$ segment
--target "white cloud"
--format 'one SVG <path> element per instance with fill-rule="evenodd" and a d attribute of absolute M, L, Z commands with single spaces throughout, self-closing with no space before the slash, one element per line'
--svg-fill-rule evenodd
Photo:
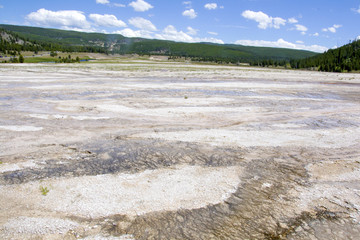
<path fill-rule="evenodd" d="M 304 42 L 300 40 L 299 40 L 295 42 L 299 44 L 304 44 Z"/>
<path fill-rule="evenodd" d="M 85 30 L 90 30 L 90 24 L 87 20 L 85 15 L 80 11 L 73 10 L 57 11 L 51 11 L 43 8 L 31 13 L 26 16 L 26 20 L 30 22 L 40 26 L 51 27 L 59 27 L 65 29 L 71 29 L 84 31 Z"/>
<path fill-rule="evenodd" d="M 168 25 L 162 32 L 161 34 L 156 34 L 155 37 L 159 39 L 168 40 L 178 41 L 185 42 L 190 42 L 194 39 L 192 37 L 182 31 L 177 31 L 175 27 L 172 25 Z"/>
<path fill-rule="evenodd" d="M 148 3 L 143 0 L 137 0 L 132 2 L 128 5 L 132 7 L 133 7 L 135 11 L 142 12 L 144 12 L 149 10 L 154 7 L 152 5 Z"/>
<path fill-rule="evenodd" d="M 319 33 L 317 32 L 312 35 L 313 36 L 318 37 L 319 35 Z"/>
<path fill-rule="evenodd" d="M 335 24 L 331 27 L 325 28 L 322 29 L 323 32 L 327 32 L 336 33 L 337 29 L 343 26 L 341 25 Z"/>
<path fill-rule="evenodd" d="M 212 38 L 207 38 L 195 39 L 197 43 L 198 42 L 204 42 L 213 43 L 220 44 L 224 44 L 224 42 L 220 39 L 213 38 L 211 37 Z"/>
<path fill-rule="evenodd" d="M 196 35 L 198 31 L 199 30 L 193 29 L 193 28 L 189 26 L 190 27 L 187 27 L 188 32 L 187 33 L 187 34 L 192 35 Z"/>
<path fill-rule="evenodd" d="M 126 27 L 126 23 L 120 20 L 118 20 L 116 16 L 112 15 L 104 14 L 106 15 L 94 14 L 90 14 L 89 17 L 90 19 L 94 21 L 94 22 L 97 26 L 114 27 Z"/>
<path fill-rule="evenodd" d="M 208 3 L 204 5 L 205 8 L 209 10 L 214 10 L 218 8 L 216 7 L 218 7 L 216 3 Z"/>
<path fill-rule="evenodd" d="M 190 10 L 185 10 L 182 14 L 182 15 L 190 18 L 191 19 L 193 19 L 197 17 L 197 14 L 194 9 L 188 9 Z"/>
<path fill-rule="evenodd" d="M 112 4 L 116 7 L 126 7 L 126 5 L 118 3 L 114 3 Z"/>
<path fill-rule="evenodd" d="M 242 16 L 247 19 L 256 21 L 258 24 L 258 28 L 263 29 L 272 28 L 279 29 L 281 25 L 285 25 L 286 21 L 286 20 L 279 17 L 272 17 L 260 11 L 259 12 L 255 12 L 250 10 L 247 10 L 242 13 Z"/>
<path fill-rule="evenodd" d="M 323 52 L 328 50 L 329 49 L 323 46 L 315 45 L 307 46 L 303 44 L 296 44 L 288 42 L 281 38 L 276 41 L 255 40 L 239 40 L 234 43 L 237 44 L 251 46 L 271 47 L 282 48 L 287 48 L 292 49 L 305 50 L 317 52 Z"/>
<path fill-rule="evenodd" d="M 274 19 L 273 17 L 273 27 L 277 29 L 281 28 L 280 27 L 280 25 L 285 25 L 286 21 L 286 20 L 279 17 L 275 17 Z"/>
<path fill-rule="evenodd" d="M 353 11 L 360 14 L 360 5 L 358 9 L 354 8 L 350 9 Z"/>
<path fill-rule="evenodd" d="M 155 35 L 156 40 L 157 39 L 168 40 L 184 42 L 209 42 L 213 43 L 224 44 L 224 42 L 222 40 L 214 38 L 194 38 L 189 35 L 190 34 L 185 33 L 182 31 L 178 31 L 174 26 L 170 25 L 168 25 L 162 32 Z"/>
<path fill-rule="evenodd" d="M 216 32 L 212 32 L 210 31 L 206 33 L 209 33 L 207 34 L 215 35 L 215 36 L 219 34 Z"/>
<path fill-rule="evenodd" d="M 156 31 L 157 29 L 154 24 L 150 21 L 146 19 L 139 17 L 135 17 L 130 19 L 129 18 L 129 23 L 137 28 L 141 29 L 142 30 L 152 31 Z"/>
<path fill-rule="evenodd" d="M 109 0 L 96 0 L 96 3 L 99 4 L 109 4 Z"/>
<path fill-rule="evenodd" d="M 192 43 L 197 42 L 209 42 L 213 43 L 224 44 L 222 40 L 214 38 L 197 38 L 190 36 L 189 32 L 186 33 L 182 31 L 178 31 L 173 25 L 168 25 L 168 26 L 164 28 L 161 32 L 155 33 L 151 31 L 145 30 L 133 30 L 129 28 L 127 28 L 117 31 L 116 31 L 112 33 L 119 34 L 120 34 L 127 37 L 137 37 L 155 39 L 168 40 L 180 42 L 188 42 Z M 190 31 L 196 30 L 188 26 L 187 30 Z"/>
<path fill-rule="evenodd" d="M 4 8 L 1 4 L 0 6 L 0 9 Z"/>
<path fill-rule="evenodd" d="M 298 20 L 294 18 L 289 18 L 288 21 L 291 25 L 292 24 L 298 23 Z"/>
<path fill-rule="evenodd" d="M 116 34 L 120 34 L 126 37 L 135 37 L 146 38 L 150 39 L 153 38 L 152 33 L 148 31 L 144 30 L 133 30 L 129 28 L 126 28 L 122 30 L 119 30 L 112 33 Z"/>
<path fill-rule="evenodd" d="M 298 24 L 294 25 L 296 26 L 296 30 L 299 31 L 304 32 L 308 31 L 308 28 L 302 25 Z"/>
<path fill-rule="evenodd" d="M 360 36 L 359 35 L 356 39 L 356 40 L 360 40 Z"/>

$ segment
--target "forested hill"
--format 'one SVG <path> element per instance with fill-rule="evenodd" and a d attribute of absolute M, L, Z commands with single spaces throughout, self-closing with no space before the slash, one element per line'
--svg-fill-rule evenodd
<path fill-rule="evenodd" d="M 291 60 L 291 67 L 300 69 L 305 68 L 314 68 L 320 71 L 335 72 L 341 72 L 360 71 L 360 39 L 336 49 L 331 49 L 324 53 L 313 57 L 297 60 Z"/>
<path fill-rule="evenodd" d="M 283 65 L 287 63 L 292 59 L 299 59 L 311 57 L 317 55 L 317 53 L 306 51 L 290 49 L 245 46 L 225 44 L 199 43 L 188 43 L 160 40 L 155 40 L 139 38 L 128 38 L 118 34 L 89 33 L 42 28 L 10 25 L 0 25 L 0 31 L 6 32 L 6 34 L 1 34 L 2 38 L 0 51 L 13 51 L 34 50 L 59 51 L 74 52 L 72 51 L 87 52 L 98 52 L 109 53 L 130 54 L 165 55 L 173 57 L 187 57 L 199 61 L 230 62 L 234 63 L 243 62 L 247 62 L 253 65 Z M 4 36 L 12 35 L 16 39 L 21 41 L 8 42 Z"/>

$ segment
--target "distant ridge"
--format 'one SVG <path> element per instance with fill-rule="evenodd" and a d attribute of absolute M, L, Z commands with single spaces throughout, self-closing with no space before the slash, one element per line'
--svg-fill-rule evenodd
<path fill-rule="evenodd" d="M 276 64 L 280 65 L 285 64 L 292 59 L 300 59 L 312 57 L 318 54 L 314 52 L 299 50 L 279 48 L 259 47 L 255 47 L 230 44 L 198 43 L 187 43 L 161 40 L 138 38 L 128 38 L 118 34 L 88 33 L 55 29 L 10 25 L 0 25 L 0 27 L 16 38 L 22 40 L 22 44 L 19 42 L 12 43 L 22 46 L 20 48 L 32 50 L 36 47 L 36 50 L 57 51 L 65 51 L 70 52 L 74 51 L 85 52 L 95 52 L 125 54 L 156 55 L 166 55 L 174 58 L 179 57 L 186 57 L 198 61 L 206 61 L 232 63 L 246 62 L 252 65 L 271 65 Z M 10 51 L 15 49 L 6 49 Z"/>

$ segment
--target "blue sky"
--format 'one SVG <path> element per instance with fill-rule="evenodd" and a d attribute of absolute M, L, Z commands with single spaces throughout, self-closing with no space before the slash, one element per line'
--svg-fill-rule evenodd
<path fill-rule="evenodd" d="M 39 0 L 0 0 L 0 23 L 9 24 L 46 27 L 93 32 L 118 33 L 130 37 L 140 37 L 189 42 L 198 42 L 202 41 L 220 43 L 293 48 L 322 52 L 330 48 L 343 45 L 360 36 L 360 0 L 304 0 L 300 1 L 286 0 L 195 0 L 191 1 L 182 0 L 63 0 L 59 1 Z"/>

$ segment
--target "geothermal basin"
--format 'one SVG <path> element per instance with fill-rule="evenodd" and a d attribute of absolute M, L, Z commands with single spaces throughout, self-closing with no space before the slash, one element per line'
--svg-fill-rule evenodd
<path fill-rule="evenodd" d="M 304 71 L 152 61 L 124 60 L 110 63 L 54 64 L 2 64 L 0 70 L 0 239 L 356 239 L 360 234 L 360 74 L 327 73 Z"/>

